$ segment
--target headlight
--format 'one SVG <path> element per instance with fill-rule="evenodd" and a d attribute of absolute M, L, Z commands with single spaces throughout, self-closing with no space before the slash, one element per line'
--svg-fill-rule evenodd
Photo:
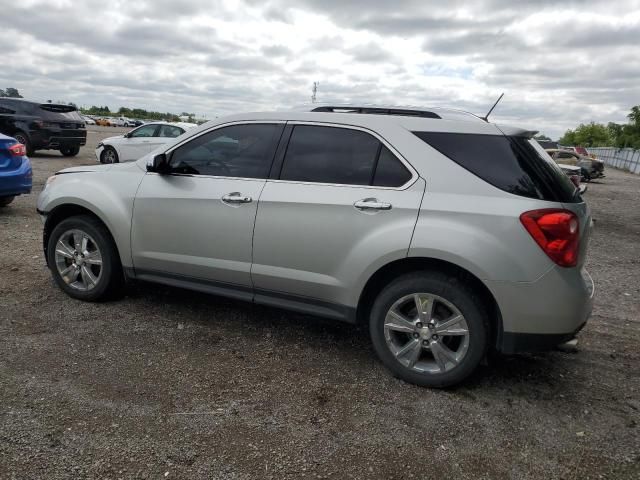
<path fill-rule="evenodd" d="M 43 191 L 47 189 L 58 177 L 55 175 L 48 177 L 48 179 L 46 181 Z"/>

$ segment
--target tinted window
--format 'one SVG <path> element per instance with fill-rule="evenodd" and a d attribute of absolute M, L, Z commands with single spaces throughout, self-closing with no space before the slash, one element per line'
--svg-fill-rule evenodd
<path fill-rule="evenodd" d="M 538 199 L 561 202 L 577 202 L 581 200 L 575 187 L 561 170 L 535 141 L 522 137 L 508 137 L 500 135 L 486 135 L 428 132 L 413 132 L 421 139 L 472 173 L 498 188 L 513 194 Z"/>
<path fill-rule="evenodd" d="M 403 185 L 411 178 L 411 174 L 400 161 L 387 147 L 382 146 L 374 178 L 373 185 L 377 186 L 392 187 L 398 187 Z"/>
<path fill-rule="evenodd" d="M 183 133 L 184 133 L 184 130 L 178 127 L 171 125 L 161 125 L 159 131 L 157 135 L 159 137 L 169 137 L 173 138 L 177 137 Z"/>
<path fill-rule="evenodd" d="M 280 178 L 284 180 L 356 185 L 369 185 L 371 181 L 380 143 L 376 138 L 362 131 L 341 128 L 298 125 L 293 130 L 286 153 L 281 172 Z"/>
<path fill-rule="evenodd" d="M 145 137 L 153 137 L 157 127 L 157 125 L 146 125 L 148 126 L 143 126 L 133 131 L 130 136 L 134 138 Z"/>
<path fill-rule="evenodd" d="M 273 157 L 275 146 L 281 132 L 282 126 L 274 124 L 251 124 L 249 125 L 238 125 L 221 128 L 195 138 L 188 143 L 178 148 L 172 153 L 170 164 L 173 172 L 179 173 L 250 178 L 267 178 Z"/>

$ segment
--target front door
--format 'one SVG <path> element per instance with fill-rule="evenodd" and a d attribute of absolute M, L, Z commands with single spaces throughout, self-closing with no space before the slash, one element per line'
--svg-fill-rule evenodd
<path fill-rule="evenodd" d="M 280 124 L 255 123 L 221 127 L 189 139 L 173 148 L 167 153 L 170 168 L 169 173 L 147 173 L 135 198 L 132 227 L 132 254 L 136 275 L 140 277 L 171 278 L 177 282 L 186 281 L 212 285 L 251 288 L 250 274 L 253 231 L 258 201 L 268 175 L 276 145 L 282 129 Z"/>
<path fill-rule="evenodd" d="M 119 149 L 121 162 L 135 160 L 139 159 L 147 153 L 151 151 L 152 142 L 155 133 L 158 128 L 158 124 L 149 124 L 140 127 L 130 132 L 129 136 L 123 138 Z"/>

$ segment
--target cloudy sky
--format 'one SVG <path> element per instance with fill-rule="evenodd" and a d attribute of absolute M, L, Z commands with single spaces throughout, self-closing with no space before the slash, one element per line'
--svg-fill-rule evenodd
<path fill-rule="evenodd" d="M 0 39 L 4 67 L 0 68 L 0 88 L 15 86 L 26 97 L 43 101 L 47 99 L 72 101 L 80 105 L 109 105 L 112 109 L 125 106 L 176 112 L 188 111 L 209 118 L 235 112 L 285 108 L 309 102 L 312 82 L 319 81 L 318 100 L 324 102 L 348 102 L 455 107 L 483 115 L 502 91 L 506 96 L 495 112 L 494 120 L 537 129 L 555 138 L 582 121 L 623 122 L 631 106 L 640 103 L 640 0 L 586 0 L 562 1 L 476 0 L 472 1 L 386 0 L 134 0 L 45 0 L 1 0 Z"/>

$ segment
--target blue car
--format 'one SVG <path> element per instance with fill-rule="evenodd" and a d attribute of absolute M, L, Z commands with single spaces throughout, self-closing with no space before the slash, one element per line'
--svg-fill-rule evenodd
<path fill-rule="evenodd" d="M 10 204 L 17 195 L 30 193 L 32 188 L 32 171 L 31 164 L 26 154 L 26 147 L 22 144 L 18 143 L 14 138 L 0 134 L 0 207 L 4 207 Z"/>

